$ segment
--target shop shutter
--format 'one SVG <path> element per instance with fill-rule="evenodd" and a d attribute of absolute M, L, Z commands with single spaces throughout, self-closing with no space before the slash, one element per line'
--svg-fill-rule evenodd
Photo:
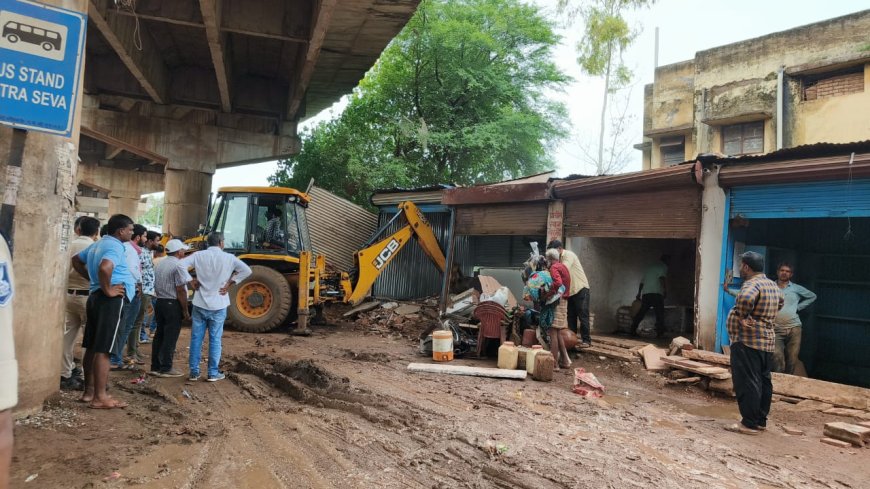
<path fill-rule="evenodd" d="M 730 213 L 731 217 L 741 216 L 745 218 L 818 218 L 841 217 L 870 217 L 870 180 L 865 179 L 851 181 L 847 180 L 735 187 L 731 189 Z"/>
<path fill-rule="evenodd" d="M 696 239 L 700 228 L 701 213 L 700 208 L 701 186 L 692 186 L 625 193 L 612 193 L 595 195 L 583 198 L 565 200 L 565 235 L 571 237 L 610 237 Z"/>
<path fill-rule="evenodd" d="M 546 235 L 548 208 L 548 202 L 535 202 L 531 203 L 496 205 L 486 205 L 463 207 L 456 207 L 456 235 Z"/>

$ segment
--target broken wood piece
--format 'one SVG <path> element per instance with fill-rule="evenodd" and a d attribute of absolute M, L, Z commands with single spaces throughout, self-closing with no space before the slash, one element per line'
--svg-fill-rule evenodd
<path fill-rule="evenodd" d="M 828 437 L 848 442 L 858 447 L 863 447 L 866 441 L 870 441 L 870 428 L 842 422 L 825 423 L 823 434 Z"/>
<path fill-rule="evenodd" d="M 690 340 L 686 338 L 682 337 L 676 337 L 671 341 L 669 353 L 671 355 L 675 355 L 683 349 L 692 349 L 694 348 Z"/>
<path fill-rule="evenodd" d="M 647 370 L 658 371 L 663 371 L 669 369 L 668 365 L 661 361 L 661 357 L 666 356 L 666 350 L 657 348 L 656 346 L 650 344 L 642 348 L 639 352 L 642 359 Z"/>
<path fill-rule="evenodd" d="M 519 380 L 524 380 L 528 373 L 524 370 L 509 370 L 503 369 L 453 365 L 414 363 L 410 363 L 407 368 L 409 371 L 416 372 L 456 375 L 474 376 Z"/>
<path fill-rule="evenodd" d="M 803 399 L 787 396 L 779 395 L 777 400 L 791 404 L 797 404 Z"/>
<path fill-rule="evenodd" d="M 617 338 L 594 335 L 592 335 L 592 344 L 597 346 L 600 345 L 606 345 L 629 350 L 638 347 L 642 348 L 648 345 L 649 343 L 645 341 L 635 340 L 624 338 Z"/>
<path fill-rule="evenodd" d="M 772 373 L 773 393 L 787 396 L 822 401 L 838 407 L 845 407 L 870 411 L 870 389 L 829 382 L 779 373 Z"/>
<path fill-rule="evenodd" d="M 708 351 L 695 349 L 690 350 L 681 350 L 681 356 L 689 359 L 702 361 L 719 365 L 730 366 L 730 357 L 726 355 Z"/>
<path fill-rule="evenodd" d="M 675 369 L 667 373 L 668 378 L 676 380 L 693 376 L 689 372 L 685 370 Z"/>
<path fill-rule="evenodd" d="M 830 409 L 833 407 L 832 405 L 827 403 L 810 399 L 806 399 L 801 401 L 796 404 L 794 410 L 800 412 L 823 411 Z"/>
<path fill-rule="evenodd" d="M 840 440 L 829 438 L 822 438 L 820 441 L 823 443 L 834 446 L 840 448 L 852 448 L 851 444 Z"/>
<path fill-rule="evenodd" d="M 731 379 L 731 373 L 725 368 L 719 367 L 704 363 L 686 359 L 680 356 L 667 356 L 660 358 L 663 362 L 672 367 L 681 369 L 696 373 L 717 379 Z"/>
<path fill-rule="evenodd" d="M 681 384 L 689 384 L 696 383 L 701 381 L 701 377 L 699 376 L 694 376 L 692 377 L 688 377 L 680 379 L 678 379 L 674 382 Z"/>
<path fill-rule="evenodd" d="M 629 362 L 639 362 L 640 358 L 624 349 L 612 348 L 607 348 L 603 346 L 591 346 L 593 347 L 588 347 L 581 350 L 581 354 L 592 354 Z"/>
<path fill-rule="evenodd" d="M 852 417 L 856 417 L 865 412 L 857 409 L 835 407 L 823 411 L 823 413 L 832 415 Z"/>
<path fill-rule="evenodd" d="M 784 432 L 790 435 L 801 436 L 805 434 L 806 433 L 802 430 L 788 426 L 784 425 L 781 427 Z"/>
<path fill-rule="evenodd" d="M 361 313 L 373 310 L 380 306 L 382 302 L 376 301 L 364 303 L 350 310 L 343 314 L 343 317 L 350 318 L 355 316 Z"/>

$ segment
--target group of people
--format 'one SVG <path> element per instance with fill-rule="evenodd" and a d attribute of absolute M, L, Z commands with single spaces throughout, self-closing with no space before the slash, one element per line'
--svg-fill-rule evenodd
<path fill-rule="evenodd" d="M 550 349 L 556 361 L 557 368 L 569 368 L 571 364 L 567 346 L 565 331 L 570 329 L 581 338 L 577 348 L 585 348 L 591 346 L 591 335 L 589 317 L 589 283 L 579 259 L 575 253 L 565 249 L 560 240 L 553 240 L 548 245 L 543 257 L 535 256 L 528 262 L 524 279 L 525 283 L 524 298 L 532 303 L 534 310 L 527 313 L 537 312 L 537 323 L 544 336 L 549 338 Z"/>
<path fill-rule="evenodd" d="M 138 346 L 143 343 L 152 343 L 150 375 L 156 377 L 181 377 L 185 374 L 175 368 L 173 359 L 183 320 L 192 320 L 192 328 L 189 361 L 189 381 L 200 379 L 200 356 L 205 333 L 209 333 L 209 347 L 207 381 L 217 381 L 226 377 L 219 369 L 223 324 L 230 301 L 227 292 L 232 285 L 245 279 L 251 272 L 249 267 L 233 255 L 223 251 L 223 236 L 216 232 L 206 237 L 208 249 L 186 256 L 190 248 L 178 239 L 171 239 L 161 247 L 159 234 L 145 229 L 124 214 L 112 215 L 101 233 L 99 220 L 85 216 L 76 221 L 76 238 L 71 245 L 71 270 L 67 293 L 61 388 L 85 390 L 81 400 L 98 409 L 124 408 L 126 404 L 109 396 L 106 387 L 109 371 L 132 369 L 145 364 Z M 73 355 L 78 335 L 83 328 L 83 354 L 82 369 L 75 368 Z M 189 289 L 195 290 L 191 314 L 188 302 Z M 188 272 L 195 269 L 196 279 Z M 149 331 L 153 331 L 153 339 L 149 339 Z"/>

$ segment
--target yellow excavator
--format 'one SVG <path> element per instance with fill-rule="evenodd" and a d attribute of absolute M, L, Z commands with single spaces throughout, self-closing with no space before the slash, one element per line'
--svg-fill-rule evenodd
<path fill-rule="evenodd" d="M 327 271 L 325 257 L 312 251 L 305 212 L 309 202 L 309 195 L 296 189 L 275 187 L 226 187 L 220 189 L 209 210 L 207 222 L 200 235 L 187 241 L 195 250 L 204 247 L 204 237 L 211 232 L 223 232 L 226 251 L 236 255 L 251 267 L 253 274 L 247 279 L 229 290 L 231 302 L 227 319 L 238 330 L 250 332 L 266 332 L 296 319 L 294 334 L 307 334 L 309 319 L 316 321 L 321 317 L 323 305 L 328 302 L 341 302 L 357 305 L 367 296 L 376 279 L 413 236 L 443 274 L 446 260 L 429 223 L 416 205 L 409 201 L 400 203 L 397 215 L 379 230 L 363 248 L 354 254 L 354 269 L 346 272 Z M 407 224 L 397 231 L 381 239 L 381 235 L 401 217 Z"/>

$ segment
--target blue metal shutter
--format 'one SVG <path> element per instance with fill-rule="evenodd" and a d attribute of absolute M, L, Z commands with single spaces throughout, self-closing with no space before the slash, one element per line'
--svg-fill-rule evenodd
<path fill-rule="evenodd" d="M 850 181 L 846 180 L 737 187 L 731 189 L 731 197 L 730 218 L 741 216 L 745 218 L 819 218 L 842 217 L 870 217 L 870 179 Z"/>

